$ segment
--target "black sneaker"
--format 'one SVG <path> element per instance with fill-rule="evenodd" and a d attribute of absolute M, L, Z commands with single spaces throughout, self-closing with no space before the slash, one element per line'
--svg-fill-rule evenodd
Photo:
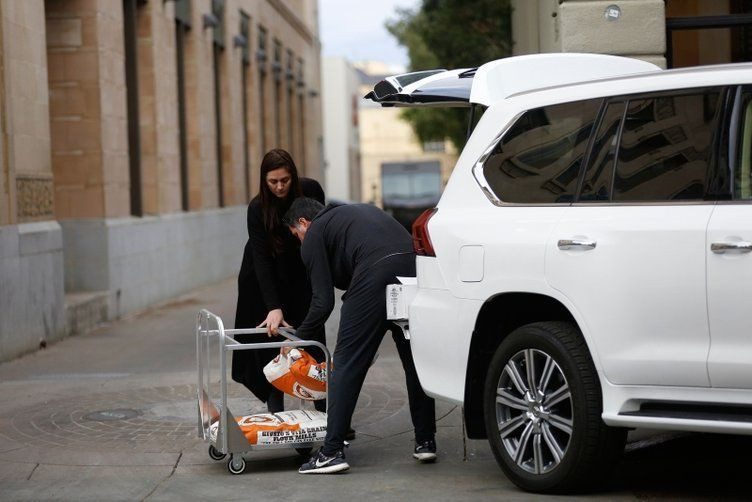
<path fill-rule="evenodd" d="M 349 465 L 346 461 L 342 450 L 337 451 L 333 456 L 327 456 L 323 454 L 322 449 L 319 449 L 309 460 L 300 467 L 298 472 L 302 474 L 329 474 L 341 472 L 349 469 Z"/>
<path fill-rule="evenodd" d="M 413 457 L 419 461 L 423 463 L 428 463 L 433 462 L 437 459 L 436 452 L 436 445 L 435 440 L 429 440 L 421 442 L 417 442 L 415 447 Z"/>

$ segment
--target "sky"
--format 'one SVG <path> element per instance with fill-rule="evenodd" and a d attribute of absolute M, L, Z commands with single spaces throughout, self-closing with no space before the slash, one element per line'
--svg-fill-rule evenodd
<path fill-rule="evenodd" d="M 405 69 L 409 62 L 407 52 L 403 47 L 399 46 L 394 38 L 383 25 L 387 19 L 394 18 L 397 7 L 417 9 L 420 0 L 319 0 L 320 34 L 324 56 L 341 56 L 351 61 L 371 60 L 382 61 L 396 68 Z"/>

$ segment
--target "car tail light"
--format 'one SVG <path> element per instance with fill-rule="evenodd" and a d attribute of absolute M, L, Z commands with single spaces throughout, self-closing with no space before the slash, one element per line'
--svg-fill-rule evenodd
<path fill-rule="evenodd" d="M 414 222 L 412 226 L 412 236 L 414 249 L 417 255 L 430 256 L 435 256 L 435 252 L 429 236 L 427 225 L 431 217 L 437 212 L 437 208 L 432 208 L 423 212 Z"/>

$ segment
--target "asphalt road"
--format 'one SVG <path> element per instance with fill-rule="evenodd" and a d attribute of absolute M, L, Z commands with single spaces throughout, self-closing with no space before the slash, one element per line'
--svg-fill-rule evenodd
<path fill-rule="evenodd" d="M 198 308 L 208 308 L 231 324 L 234 316 L 235 284 L 231 279 L 195 292 L 165 306 L 102 327 L 86 335 L 70 338 L 0 367 L 0 500 L 335 500 L 502 500 L 554 498 L 522 493 L 499 471 L 485 441 L 463 441 L 459 410 L 448 403 L 437 403 L 439 461 L 432 465 L 418 465 L 411 457 L 413 443 L 402 370 L 390 337 L 386 337 L 379 358 L 369 374 L 352 424 L 359 434 L 346 453 L 352 469 L 343 475 L 304 477 L 295 472 L 302 460 L 291 450 L 273 450 L 248 454 L 246 474 L 235 476 L 228 474 L 225 463 L 209 460 L 204 443 L 196 438 L 194 319 Z M 708 435 L 661 436 L 630 444 L 607 487 L 598 493 L 578 496 L 599 499 L 749 499 L 752 483 L 748 471 L 752 438 Z M 230 394 L 233 411 L 237 414 L 264 409 L 243 389 L 233 385 Z M 337 314 L 329 321 L 330 348 L 335 344 Z"/>

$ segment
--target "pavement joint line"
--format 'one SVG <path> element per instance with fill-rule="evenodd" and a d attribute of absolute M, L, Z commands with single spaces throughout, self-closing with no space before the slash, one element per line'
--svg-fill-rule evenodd
<path fill-rule="evenodd" d="M 457 405 L 456 405 L 453 407 L 443 415 L 440 417 L 436 419 L 436 421 L 437 423 L 445 418 L 449 415 L 455 410 L 457 409 Z"/>
<path fill-rule="evenodd" d="M 383 439 L 383 437 L 372 434 L 364 433 L 360 432 L 356 432 L 356 435 L 359 436 L 364 436 L 376 439 Z"/>
<path fill-rule="evenodd" d="M 27 481 L 29 481 L 34 473 L 36 471 L 40 464 L 38 463 L 37 462 L 35 466 L 30 473 L 27 478 Z"/>
<path fill-rule="evenodd" d="M 27 447 L 25 445 L 21 445 L 14 448 L 8 450 L 0 451 L 0 455 L 5 455 L 3 454 L 10 453 Z"/>
<path fill-rule="evenodd" d="M 414 431 L 414 429 L 410 429 L 408 430 L 399 432 L 391 434 L 391 435 L 384 436 L 384 437 L 380 439 L 389 439 L 397 437 L 403 435 L 407 434 Z"/>
<path fill-rule="evenodd" d="M 371 435 L 364 433 L 358 433 L 360 434 L 374 438 L 378 440 L 390 439 L 398 436 L 406 434 L 412 431 L 413 429 L 403 431 L 380 437 L 380 436 Z M 445 418 L 455 410 L 458 406 L 455 406 L 438 419 L 435 421 L 438 422 L 444 418 Z M 390 418 L 396 414 L 397 412 L 389 416 L 386 418 Z"/>
<path fill-rule="evenodd" d="M 154 487 L 140 502 L 143 502 L 156 492 L 156 491 L 162 484 L 173 476 L 176 471 L 178 465 L 183 456 L 183 452 L 181 451 L 178 456 L 172 470 L 169 475 L 168 475 L 158 483 Z"/>

